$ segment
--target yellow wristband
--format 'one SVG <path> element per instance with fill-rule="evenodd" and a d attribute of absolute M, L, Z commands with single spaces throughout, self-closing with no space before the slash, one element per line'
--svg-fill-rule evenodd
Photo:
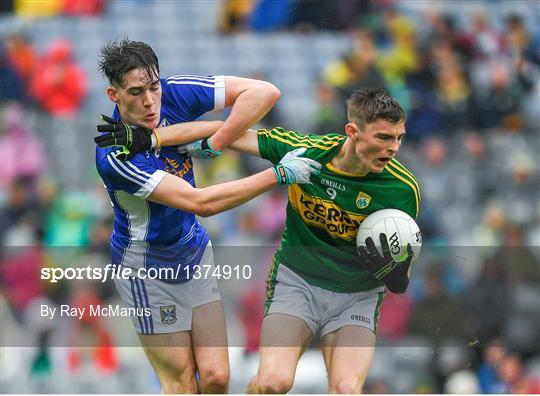
<path fill-rule="evenodd" d="M 159 133 L 157 129 L 153 129 L 153 132 L 156 138 L 156 148 L 160 148 L 161 146 L 161 138 Z"/>

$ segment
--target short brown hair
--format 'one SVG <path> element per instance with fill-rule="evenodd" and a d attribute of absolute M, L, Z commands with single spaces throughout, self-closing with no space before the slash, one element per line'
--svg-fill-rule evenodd
<path fill-rule="evenodd" d="M 378 119 L 382 119 L 392 123 L 396 124 L 405 120 L 406 116 L 405 112 L 399 103 L 384 90 L 380 88 L 371 88 L 355 89 L 347 101 L 347 114 L 349 122 L 354 122 L 362 129 L 369 123 L 376 121 Z"/>
<path fill-rule="evenodd" d="M 109 42 L 101 48 L 98 63 L 98 68 L 108 79 L 111 84 L 116 86 L 125 87 L 125 76 L 132 70 L 140 68 L 144 69 L 149 79 L 159 78 L 159 64 L 158 59 L 152 48 L 146 43 L 142 42 L 132 41 L 125 37 L 118 41 Z"/>

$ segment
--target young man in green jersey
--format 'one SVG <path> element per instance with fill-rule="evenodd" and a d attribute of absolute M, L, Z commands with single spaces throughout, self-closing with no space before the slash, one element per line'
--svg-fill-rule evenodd
<path fill-rule="evenodd" d="M 347 102 L 348 122 L 344 128 L 345 134 L 303 135 L 277 127 L 271 130 L 248 131 L 232 144 L 231 148 L 265 158 L 275 163 L 287 152 L 299 148 L 306 148 L 305 156 L 323 164 L 321 173 L 311 178 L 312 184 L 290 186 L 286 225 L 281 244 L 274 257 L 267 281 L 265 315 L 262 326 L 259 371 L 248 387 L 248 393 L 285 393 L 292 387 L 299 358 L 316 332 L 320 330 L 324 358 L 328 373 L 330 393 L 361 393 L 374 352 L 379 311 L 386 289 L 398 293 L 404 292 L 408 284 L 408 271 L 412 257 L 412 250 L 405 261 L 394 264 L 388 254 L 380 256 L 371 240 L 368 244 L 371 248 L 358 254 L 355 242 L 359 224 L 369 213 L 386 208 L 395 208 L 405 211 L 414 218 L 418 215 L 419 199 L 418 183 L 412 174 L 395 159 L 405 133 L 405 114 L 398 102 L 380 89 L 363 89 L 353 93 Z M 162 134 L 163 144 L 178 144 L 187 141 L 178 134 Z M 381 279 L 375 278 L 372 274 L 389 264 L 396 268 Z M 201 143 L 184 145 L 184 149 L 191 153 Z M 386 236 L 381 234 L 382 250 L 387 250 Z"/>

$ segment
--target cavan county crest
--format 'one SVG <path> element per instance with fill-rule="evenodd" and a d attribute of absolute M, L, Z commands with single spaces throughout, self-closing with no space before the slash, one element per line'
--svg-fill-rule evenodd
<path fill-rule="evenodd" d="M 167 306 L 160 306 L 160 313 L 161 321 L 162 323 L 167 325 L 174 324 L 177 320 L 176 310 L 176 306 L 174 305 L 169 305 Z"/>

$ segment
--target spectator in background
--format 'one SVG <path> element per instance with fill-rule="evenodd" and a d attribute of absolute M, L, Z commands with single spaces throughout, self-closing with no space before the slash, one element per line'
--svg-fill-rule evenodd
<path fill-rule="evenodd" d="M 305 33 L 311 33 L 317 30 L 327 29 L 334 30 L 338 28 L 336 8 L 333 3 L 325 0 L 295 0 L 295 3 L 293 7 L 290 25 L 292 27 L 298 31 Z"/>
<path fill-rule="evenodd" d="M 2 290 L 2 294 L 6 297 L 16 317 L 21 319 L 26 308 L 35 299 L 45 295 L 44 285 L 40 277 L 41 269 L 45 264 L 45 256 L 42 248 L 37 242 L 37 235 L 31 224 L 27 222 L 26 227 L 30 230 L 28 238 L 22 236 L 22 232 L 13 242 L 17 244 L 25 244 L 29 247 L 11 246 L 2 247 L 2 256 L 0 264 L 0 285 Z"/>
<path fill-rule="evenodd" d="M 377 87 L 386 89 L 386 83 L 376 66 L 377 52 L 373 38 L 368 32 L 361 30 L 353 31 L 353 47 L 352 51 L 342 58 L 328 65 L 323 72 L 323 79 L 329 85 L 336 88 L 338 93 L 337 102 L 342 103 L 346 100 L 355 89 L 359 89 L 363 87 Z"/>
<path fill-rule="evenodd" d="M 310 128 L 318 134 L 333 133 L 340 133 L 343 125 L 346 121 L 345 107 L 342 104 L 342 100 L 338 99 L 338 92 L 334 87 L 322 81 L 318 83 L 317 91 L 318 107 L 314 115 L 314 125 Z"/>
<path fill-rule="evenodd" d="M 520 225 L 514 224 L 508 224 L 504 230 L 504 235 L 503 244 L 498 251 L 497 256 L 505 265 L 508 271 L 509 281 L 512 288 L 521 285 L 528 285 L 535 288 L 540 282 L 540 266 L 536 257 L 524 239 L 524 230 Z"/>
<path fill-rule="evenodd" d="M 501 363 L 507 351 L 501 340 L 497 339 L 492 339 L 486 346 L 482 352 L 482 362 L 478 368 L 476 373 L 478 378 L 481 392 L 490 394 L 497 393 L 504 393 L 502 387 L 497 378 L 497 368 Z"/>
<path fill-rule="evenodd" d="M 294 0 L 282 0 L 278 1 L 272 0 L 258 0 L 249 19 L 249 25 L 252 30 L 256 32 L 265 32 L 279 29 L 285 27 L 290 21 Z"/>
<path fill-rule="evenodd" d="M 481 274 L 471 288 L 466 299 L 469 301 L 474 301 L 474 304 L 468 305 L 468 315 L 467 319 L 469 336 L 478 338 L 480 342 L 491 339 L 500 335 L 507 319 L 507 313 L 510 309 L 511 296 L 508 287 L 508 271 L 506 267 L 500 260 L 497 254 L 485 261 Z"/>
<path fill-rule="evenodd" d="M 0 133 L 0 189 L 9 189 L 14 181 L 22 177 L 27 177 L 34 178 L 40 176 L 47 166 L 47 162 L 43 146 L 41 142 L 25 125 L 24 115 L 22 107 L 19 103 L 15 102 L 6 103 L 1 112 Z"/>
<path fill-rule="evenodd" d="M 472 45 L 475 54 L 486 57 L 496 56 L 502 52 L 504 45 L 504 41 L 501 33 L 489 25 L 486 15 L 483 11 L 477 11 L 472 17 L 472 27 L 468 33 L 467 31 L 468 38 Z"/>
<path fill-rule="evenodd" d="M 385 298 L 384 303 L 381 307 L 381 316 L 379 322 L 378 333 L 380 337 L 392 339 L 402 339 L 407 335 L 410 318 L 413 308 L 413 300 L 406 294 L 400 295 L 396 295 L 392 293 L 388 293 Z"/>
<path fill-rule="evenodd" d="M 474 111 L 473 125 L 479 129 L 494 128 L 502 125 L 512 130 L 521 129 L 522 125 L 519 113 L 521 109 L 521 90 L 515 79 L 510 74 L 510 70 L 505 64 L 498 61 L 493 61 L 486 65 L 487 69 L 482 70 L 488 77 L 488 86 L 484 89 L 475 89 L 473 99 Z"/>
<path fill-rule="evenodd" d="M 436 110 L 436 105 L 435 94 L 433 90 L 434 80 L 434 73 L 431 66 L 432 58 L 424 52 L 421 53 L 415 69 L 407 76 L 406 83 L 409 94 L 410 105 L 407 122 L 407 137 L 409 141 L 417 142 L 428 137 L 436 134 L 440 134 L 440 122 L 439 115 Z"/>
<path fill-rule="evenodd" d="M 439 265 L 431 265 L 427 271 L 426 276 L 425 295 L 418 302 L 414 308 L 410 323 L 410 334 L 417 335 L 425 337 L 436 344 L 450 340 L 458 340 L 463 337 L 464 331 L 464 323 L 458 319 L 463 318 L 463 311 L 456 301 L 449 296 L 442 280 L 442 267 Z"/>
<path fill-rule="evenodd" d="M 497 375 L 499 379 L 499 384 L 502 389 L 501 393 L 524 394 L 534 394 L 535 392 L 534 385 L 532 379 L 527 376 L 523 367 L 523 363 L 520 357 L 514 354 L 508 354 L 503 356 L 497 368 Z"/>
<path fill-rule="evenodd" d="M 4 49 L 0 47 L 0 104 L 10 100 L 19 101 L 23 99 L 26 94 L 23 83 L 15 68 L 8 62 L 4 55 Z"/>
<path fill-rule="evenodd" d="M 14 2 L 15 8 L 14 6 L 16 15 L 24 18 L 49 17 L 53 17 L 61 13 L 65 2 L 65 0 L 58 0 L 36 1 L 25 1 L 17 0 Z"/>
<path fill-rule="evenodd" d="M 507 221 L 507 217 L 500 202 L 487 202 L 484 206 L 482 222 L 474 227 L 472 231 L 471 240 L 472 246 L 494 247 L 499 245 L 502 240 L 502 231 L 504 228 Z"/>
<path fill-rule="evenodd" d="M 15 69 L 24 85 L 28 86 L 35 71 L 38 63 L 38 57 L 34 48 L 24 34 L 20 33 L 12 33 L 6 37 L 5 42 L 6 57 L 9 64 Z"/>
<path fill-rule="evenodd" d="M 31 94 L 45 111 L 53 116 L 64 117 L 70 117 L 74 116 L 82 104 L 87 92 L 87 79 L 86 74 L 81 67 L 76 64 L 72 58 L 72 45 L 66 40 L 58 40 L 52 44 L 48 52 L 43 59 L 31 82 Z"/>
<path fill-rule="evenodd" d="M 63 8 L 63 12 L 65 15 L 76 16 L 96 16 L 101 15 L 105 6 L 105 0 L 71 0 L 65 2 Z"/>
<path fill-rule="evenodd" d="M 512 58 L 517 59 L 520 57 L 529 45 L 530 41 L 530 37 L 520 16 L 516 14 L 511 14 L 506 18 L 505 25 L 505 42 L 506 48 Z"/>
<path fill-rule="evenodd" d="M 440 68 L 436 76 L 435 88 L 436 110 L 439 116 L 439 130 L 445 134 L 454 133 L 468 126 L 469 125 L 470 103 L 469 105 L 470 89 L 466 77 L 458 65 L 450 63 L 445 65 Z"/>
<path fill-rule="evenodd" d="M 218 31 L 223 34 L 229 34 L 244 31 L 247 27 L 249 18 L 256 3 L 252 0 L 226 0 L 221 7 L 220 17 L 219 15 Z"/>
<path fill-rule="evenodd" d="M 259 206 L 260 210 L 255 210 L 255 222 L 258 233 L 263 239 L 266 242 L 274 243 L 274 242 L 278 241 L 285 226 L 286 213 L 286 209 L 288 201 L 286 193 L 279 189 L 275 189 L 260 198 L 261 202 Z"/>
<path fill-rule="evenodd" d="M 472 44 L 466 33 L 457 28 L 457 24 L 452 16 L 447 14 L 442 14 L 433 9 L 427 9 L 423 16 L 428 25 L 428 27 L 423 38 L 424 46 L 429 47 L 433 41 L 446 42 L 461 56 L 467 60 L 471 58 L 473 54 Z"/>
<path fill-rule="evenodd" d="M 409 108 L 408 93 L 405 88 L 405 84 L 407 76 L 416 70 L 419 59 L 416 37 L 416 30 L 412 21 L 406 17 L 393 11 L 383 14 L 383 19 L 389 39 L 387 48 L 383 49 L 377 63 L 388 85 L 389 92 L 399 101 L 404 105 L 406 112 Z"/>

